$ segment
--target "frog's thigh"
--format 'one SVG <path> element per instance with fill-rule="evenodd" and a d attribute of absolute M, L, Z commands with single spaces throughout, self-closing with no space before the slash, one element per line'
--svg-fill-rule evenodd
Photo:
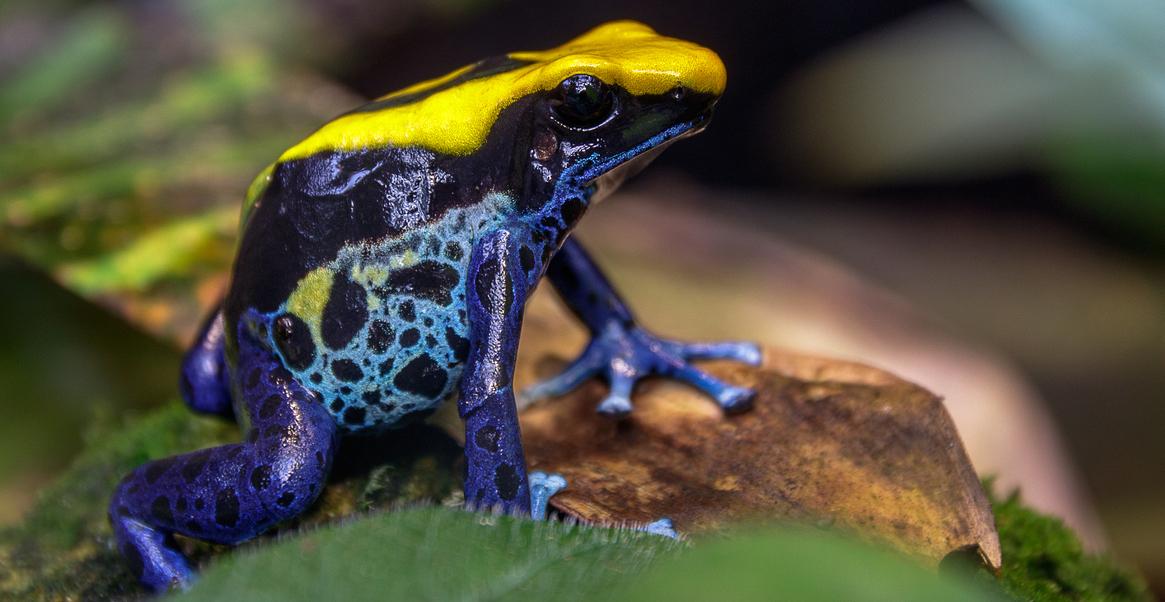
<path fill-rule="evenodd" d="M 145 464 L 131 473 L 118 487 L 109 510 L 120 549 L 145 584 L 159 590 L 187 582 L 191 574 L 185 560 L 175 548 L 169 534 L 176 533 L 220 543 L 236 543 L 256 535 L 279 522 L 298 515 L 311 504 L 323 488 L 336 444 L 336 423 L 326 410 L 267 352 L 240 333 L 239 368 L 251 423 L 245 442 L 198 451 Z"/>

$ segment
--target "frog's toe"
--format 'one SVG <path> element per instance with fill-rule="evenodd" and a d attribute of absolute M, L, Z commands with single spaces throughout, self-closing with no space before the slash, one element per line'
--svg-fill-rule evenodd
<path fill-rule="evenodd" d="M 557 375 L 548 379 L 541 381 L 523 390 L 519 395 L 520 404 L 526 404 L 546 398 L 561 396 L 571 392 L 597 373 L 603 365 L 589 353 L 584 353 Z"/>
<path fill-rule="evenodd" d="M 667 537 L 673 539 L 678 539 L 679 535 L 670 519 L 666 516 L 646 525 L 641 530 L 656 535 Z"/>
<path fill-rule="evenodd" d="M 608 395 L 599 405 L 597 409 L 599 413 L 612 418 L 623 418 L 632 412 L 632 405 L 630 400 L 631 392 L 635 382 L 634 377 L 616 373 L 610 376 L 610 390 Z"/>
<path fill-rule="evenodd" d="M 690 365 L 685 364 L 675 369 L 672 376 L 701 390 L 713 397 L 724 411 L 731 413 L 744 411 L 750 408 L 756 392 L 751 389 L 728 384 L 700 369 Z"/>
<path fill-rule="evenodd" d="M 178 551 L 172 538 L 161 532 L 129 517 L 115 515 L 112 521 L 114 530 L 118 537 L 120 551 L 127 560 L 131 569 L 140 582 L 156 593 L 160 593 L 173 590 L 186 590 L 193 582 L 195 574 L 182 554 Z"/>
<path fill-rule="evenodd" d="M 732 341 L 730 342 L 700 343 L 683 343 L 681 353 L 686 360 L 728 360 L 737 361 L 751 365 L 760 365 L 763 359 L 762 349 L 756 343 L 741 341 Z"/>
<path fill-rule="evenodd" d="M 567 481 L 562 475 L 555 473 L 548 474 L 541 471 L 535 471 L 530 473 L 528 477 L 531 499 L 531 517 L 535 520 L 545 520 L 549 499 L 567 486 Z"/>

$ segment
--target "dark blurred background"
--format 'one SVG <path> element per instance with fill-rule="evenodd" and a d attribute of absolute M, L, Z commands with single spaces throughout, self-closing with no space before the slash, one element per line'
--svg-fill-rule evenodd
<path fill-rule="evenodd" d="M 103 2 L 9 0 L 0 7 L 0 165 L 0 277 L 0 521 L 17 521 L 36 491 L 80 449 L 86 426 L 174 398 L 178 346 L 193 313 L 212 300 L 229 252 L 233 211 L 252 174 L 338 109 L 494 54 L 554 46 L 603 21 L 628 17 L 717 50 L 729 69 L 729 85 L 712 126 L 696 141 L 671 148 L 630 191 L 648 194 L 677 185 L 723 192 L 725 203 L 703 208 L 709 219 L 741 217 L 769 237 L 825 257 L 1018 375 L 1059 431 L 1087 515 L 1098 516 L 1102 531 L 1092 540 L 1146 570 L 1157 591 L 1165 591 L 1165 482 L 1161 464 L 1165 454 L 1165 315 L 1165 8 L 1157 0 L 974 0 L 785 0 L 777 2 L 599 0 L 567 7 L 532 1 L 442 0 L 306 0 L 236 4 L 222 0 Z M 143 231 L 186 247 L 159 267 L 139 241 Z"/>

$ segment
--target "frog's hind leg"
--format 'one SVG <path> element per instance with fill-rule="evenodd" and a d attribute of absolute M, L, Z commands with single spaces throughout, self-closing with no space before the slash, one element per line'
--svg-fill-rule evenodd
<path fill-rule="evenodd" d="M 269 353 L 240 332 L 239 369 L 250 426 L 245 441 L 151 462 L 136 469 L 119 484 L 108 511 L 120 549 L 141 581 L 156 592 L 187 585 L 192 577 L 190 565 L 174 545 L 172 534 L 177 533 L 209 541 L 232 544 L 251 538 L 276 524 L 302 513 L 321 492 L 330 467 L 337 438 L 336 423 L 324 407 Z"/>
<path fill-rule="evenodd" d="M 233 413 L 227 375 L 224 351 L 224 324 L 221 310 L 216 309 L 202 327 L 194 343 L 184 356 L 181 369 L 180 391 L 188 406 L 199 412 L 230 417 Z"/>

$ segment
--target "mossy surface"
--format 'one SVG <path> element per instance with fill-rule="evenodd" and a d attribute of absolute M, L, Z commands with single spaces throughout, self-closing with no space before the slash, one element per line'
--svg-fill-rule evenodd
<path fill-rule="evenodd" d="M 1035 602 L 1069 600 L 1092 601 L 1151 600 L 1145 582 L 1133 571 L 1123 566 L 1109 555 L 1086 553 L 1077 537 L 1060 519 L 1041 514 L 1024 505 L 1017 491 L 1003 498 L 993 497 L 992 503 L 1004 559 L 1000 583 L 1008 594 L 1017 599 Z M 989 493 L 992 489 L 989 481 L 986 486 Z"/>

